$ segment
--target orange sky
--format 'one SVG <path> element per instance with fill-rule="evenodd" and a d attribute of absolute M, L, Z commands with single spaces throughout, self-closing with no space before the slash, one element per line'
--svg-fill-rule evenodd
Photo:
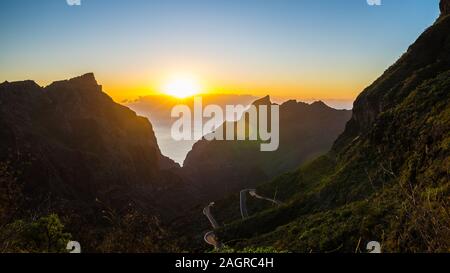
<path fill-rule="evenodd" d="M 270 95 L 274 97 L 289 99 L 307 100 L 316 99 L 354 100 L 363 89 L 370 84 L 375 78 L 375 72 L 371 78 L 370 74 L 363 78 L 359 77 L 354 79 L 338 78 L 329 76 L 322 81 L 311 77 L 297 80 L 278 78 L 255 78 L 237 79 L 229 82 L 218 80 L 207 80 L 209 76 L 203 78 L 193 74 L 199 84 L 202 93 L 243 94 L 258 96 Z M 153 80 L 149 78 L 140 78 L 136 75 L 126 80 L 122 77 L 114 79 L 103 78 L 101 73 L 96 75 L 98 82 L 103 85 L 103 89 L 115 100 L 119 102 L 128 99 L 132 99 L 142 96 L 161 93 L 165 92 L 164 87 L 170 80 L 170 76 L 159 75 L 158 79 Z"/>

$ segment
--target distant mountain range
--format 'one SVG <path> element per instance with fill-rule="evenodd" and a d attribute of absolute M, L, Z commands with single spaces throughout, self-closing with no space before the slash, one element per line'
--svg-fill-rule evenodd
<path fill-rule="evenodd" d="M 171 111 L 174 106 L 182 104 L 186 105 L 191 109 L 193 109 L 194 103 L 194 97 L 190 97 L 183 99 L 177 99 L 169 95 L 163 95 L 165 94 L 157 95 L 152 95 L 146 96 L 130 101 L 124 101 L 123 104 L 142 116 L 147 117 L 153 125 L 157 127 L 166 126 L 170 127 L 174 120 L 171 117 Z M 210 105 L 212 104 L 217 105 L 224 109 L 226 105 L 241 105 L 245 106 L 249 105 L 258 98 L 254 96 L 248 95 L 220 94 L 199 94 L 198 97 L 201 97 L 204 105 Z"/>
<path fill-rule="evenodd" d="M 141 97 L 135 100 L 122 103 L 137 113 L 137 114 L 148 118 L 154 127 L 154 130 L 157 137 L 159 146 L 162 152 L 181 165 L 197 140 L 187 140 L 175 141 L 171 135 L 171 129 L 172 125 L 176 120 L 176 118 L 171 118 L 171 110 L 177 105 L 187 105 L 193 114 L 194 101 L 194 97 L 190 97 L 183 99 L 177 99 L 168 95 L 152 95 Z M 216 105 L 225 111 L 226 105 L 239 105 L 248 106 L 257 98 L 253 96 L 247 95 L 219 94 L 202 94 L 195 97 L 201 97 L 203 105 Z M 205 123 L 208 119 L 204 118 L 203 120 Z M 225 118 L 232 119 L 231 116 Z"/>
<path fill-rule="evenodd" d="M 193 112 L 194 97 L 190 97 L 183 99 L 176 99 L 172 96 L 161 94 L 156 94 L 138 98 L 134 100 L 127 100 L 120 103 L 135 111 L 139 115 L 148 118 L 152 124 L 162 153 L 182 165 L 187 155 L 192 149 L 197 140 L 189 140 L 175 141 L 171 136 L 171 127 L 176 119 L 170 117 L 172 108 L 181 104 L 189 107 Z M 247 95 L 224 94 L 207 93 L 196 96 L 202 98 L 203 105 L 217 105 L 225 112 L 226 105 L 239 105 L 248 106 L 258 99 L 258 97 Z M 352 105 L 352 101 L 334 100 L 327 100 L 323 102 L 333 108 L 340 109 L 351 109 Z M 273 99 L 273 102 L 283 104 L 287 100 Z M 226 120 L 236 120 L 230 114 Z M 204 117 L 203 121 L 206 122 L 208 119 Z M 242 112 L 237 114 L 238 118 Z M 308 103 L 313 103 L 313 100 Z"/>

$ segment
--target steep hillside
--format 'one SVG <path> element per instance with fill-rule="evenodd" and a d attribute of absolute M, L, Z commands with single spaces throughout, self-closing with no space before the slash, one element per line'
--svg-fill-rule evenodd
<path fill-rule="evenodd" d="M 249 246 L 273 246 L 277 249 L 304 252 L 363 252 L 368 241 L 380 241 L 383 251 L 450 252 L 450 40 L 450 29 L 449 0 L 442 0 L 441 5 L 441 15 L 434 25 L 424 32 L 405 54 L 378 79 L 361 93 L 354 105 L 353 115 L 344 132 L 338 139 L 328 154 L 302 167 L 297 171 L 280 177 L 258 189 L 262 194 L 271 195 L 276 192 L 279 199 L 286 202 L 281 208 L 266 209 L 262 208 L 247 221 L 240 221 L 235 217 L 227 218 L 228 224 L 220 233 L 222 241 L 235 248 L 243 248 Z"/>
<path fill-rule="evenodd" d="M 187 179 L 190 179 L 192 184 L 199 189 L 206 199 L 211 201 L 230 193 L 237 192 L 245 188 L 254 187 L 264 181 L 268 181 L 281 173 L 291 170 L 302 163 L 328 151 L 336 138 L 344 129 L 345 123 L 349 120 L 351 112 L 347 110 L 337 110 L 329 107 L 322 102 L 316 102 L 312 104 L 298 102 L 291 100 L 280 105 L 279 136 L 279 149 L 272 152 L 261 152 L 260 141 L 212 141 L 202 140 L 196 143 L 184 162 L 183 173 Z M 268 96 L 252 103 L 256 105 L 272 105 Z M 235 126 L 232 122 L 226 126 Z"/>
<path fill-rule="evenodd" d="M 71 232 L 80 237 L 95 233 L 97 228 L 110 225 L 103 218 L 122 217 L 130 208 L 144 215 L 141 219 L 150 216 L 156 216 L 168 218 L 178 214 L 191 202 L 195 201 L 195 195 L 176 173 L 180 166 L 161 154 L 151 125 L 147 119 L 136 115 L 133 111 L 116 103 L 104 93 L 91 73 L 68 80 L 55 82 L 44 88 L 31 81 L 16 82 L 0 84 L 0 178 L 0 207 L 9 208 L 1 215 L 0 224 L 9 223 L 17 219 L 33 217 L 55 213 L 65 216 Z M 90 237 L 84 247 L 97 243 Z M 14 177 L 12 185 L 4 184 L 10 177 Z M 18 192 L 10 191 L 9 187 L 14 187 Z"/>

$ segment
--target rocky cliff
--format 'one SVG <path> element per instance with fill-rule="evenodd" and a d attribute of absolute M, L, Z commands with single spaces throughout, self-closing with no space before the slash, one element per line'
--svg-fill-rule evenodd
<path fill-rule="evenodd" d="M 383 75 L 363 91 L 355 103 L 352 117 L 330 153 L 302 167 L 296 172 L 278 177 L 275 181 L 257 188 L 260 193 L 270 197 L 276 191 L 278 198 L 285 201 L 286 205 L 276 209 L 272 208 L 261 212 L 265 207 L 258 207 L 254 210 L 260 213 L 245 221 L 226 226 L 220 234 L 224 241 L 237 241 L 232 246 L 236 248 L 252 246 L 274 246 L 278 250 L 287 250 L 297 252 L 364 252 L 368 241 L 379 241 L 383 252 L 447 252 L 450 248 L 449 190 L 450 134 L 450 17 L 448 13 L 449 0 L 441 0 L 442 14 L 431 28 L 426 30 L 398 61 L 385 71 Z M 217 202 L 217 207 L 224 208 L 232 206 L 227 200 Z M 230 222 L 239 218 L 228 217 Z"/>
<path fill-rule="evenodd" d="M 115 103 L 109 96 L 102 92 L 102 87 L 97 83 L 92 73 L 68 80 L 55 82 L 44 88 L 31 81 L 4 83 L 0 85 L 0 161 L 6 162 L 20 172 L 19 181 L 23 182 L 25 192 L 32 197 L 29 205 L 41 204 L 43 200 L 65 200 L 69 203 L 77 204 L 104 202 L 115 208 L 122 207 L 132 201 L 148 209 L 156 207 L 173 205 L 173 210 L 177 210 L 177 202 L 173 201 L 173 194 L 183 187 L 182 179 L 174 173 L 179 166 L 161 154 L 151 124 L 146 118 L 140 117 L 126 107 Z M 185 191 L 182 196 L 189 195 Z"/>

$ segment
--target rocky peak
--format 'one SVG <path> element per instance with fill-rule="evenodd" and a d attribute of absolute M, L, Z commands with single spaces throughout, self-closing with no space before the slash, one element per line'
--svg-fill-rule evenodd
<path fill-rule="evenodd" d="M 330 108 L 322 101 L 315 101 L 317 102 L 313 102 L 311 105 L 312 107 L 319 108 Z"/>
<path fill-rule="evenodd" d="M 75 83 L 86 84 L 94 85 L 98 85 L 98 84 L 95 78 L 94 73 L 86 73 L 86 74 L 76 77 L 69 79 L 69 82 Z"/>
<path fill-rule="evenodd" d="M 257 106 L 262 105 L 271 105 L 272 103 L 269 95 L 266 96 L 253 102 L 253 105 Z"/>
<path fill-rule="evenodd" d="M 71 87 L 76 89 L 87 90 L 102 91 L 102 86 L 98 84 L 93 73 L 86 73 L 86 74 L 67 80 L 58 81 L 54 82 L 47 87 L 52 88 L 59 87 L 57 88 L 66 87 Z"/>
<path fill-rule="evenodd" d="M 285 102 L 281 105 L 281 106 L 285 108 L 293 108 L 297 107 L 298 104 L 300 104 L 300 102 L 298 102 L 295 100 L 289 100 Z"/>

